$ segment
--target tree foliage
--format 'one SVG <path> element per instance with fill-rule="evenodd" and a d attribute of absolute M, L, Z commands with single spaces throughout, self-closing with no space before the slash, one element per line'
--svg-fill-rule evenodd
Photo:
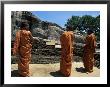
<path fill-rule="evenodd" d="M 66 24 L 64 25 L 67 26 L 72 26 L 74 31 L 75 30 L 81 31 L 79 32 L 81 33 L 83 34 L 86 33 L 88 29 L 92 29 L 97 37 L 98 40 L 100 40 L 100 15 L 96 16 L 98 17 L 93 17 L 89 15 L 85 15 L 81 17 L 77 16 L 73 16 L 69 19 L 68 19 Z"/>

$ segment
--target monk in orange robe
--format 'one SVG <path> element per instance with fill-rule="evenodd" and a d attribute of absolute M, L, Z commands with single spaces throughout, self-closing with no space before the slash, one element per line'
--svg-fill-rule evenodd
<path fill-rule="evenodd" d="M 28 28 L 26 23 L 24 22 L 22 22 L 21 27 L 21 28 L 16 34 L 15 43 L 14 41 L 13 55 L 19 54 L 17 55 L 19 55 L 18 64 L 18 72 L 20 76 L 27 77 L 30 75 L 29 70 L 29 64 L 31 59 L 31 55 L 32 43 L 33 40 L 31 32 L 29 30 L 29 28 Z"/>
<path fill-rule="evenodd" d="M 84 47 L 84 52 L 83 59 L 84 65 L 86 72 L 90 72 L 89 73 L 93 72 L 94 58 L 94 54 L 96 46 L 96 38 L 92 30 L 88 30 L 88 34 L 85 40 L 85 44 L 86 43 Z"/>
<path fill-rule="evenodd" d="M 73 39 L 74 35 L 72 31 L 72 27 L 68 26 L 67 27 L 67 31 L 64 32 L 60 38 L 61 46 L 61 53 L 60 66 L 60 71 L 63 75 L 67 77 L 71 75 L 72 60 L 73 54 Z"/>

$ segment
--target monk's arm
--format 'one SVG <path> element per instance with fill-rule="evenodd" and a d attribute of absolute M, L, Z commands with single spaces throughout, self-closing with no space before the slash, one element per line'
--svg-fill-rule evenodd
<path fill-rule="evenodd" d="M 91 38 L 90 36 L 87 36 L 85 40 L 85 47 L 88 46 L 86 47 L 90 46 Z"/>
<path fill-rule="evenodd" d="M 96 37 L 94 36 L 92 37 L 90 38 L 92 38 L 90 42 L 90 46 L 91 50 L 93 50 L 95 53 L 96 43 Z"/>
<path fill-rule="evenodd" d="M 72 50 L 74 50 L 74 41 L 75 37 L 73 33 L 71 37 L 72 45 Z"/>
<path fill-rule="evenodd" d="M 94 35 L 94 46 L 96 49 L 96 37 Z"/>
<path fill-rule="evenodd" d="M 20 40 L 20 32 L 19 30 L 16 34 L 14 45 L 13 50 L 13 55 L 16 55 L 18 53 Z"/>
<path fill-rule="evenodd" d="M 31 44 L 33 44 L 33 40 L 34 41 L 31 31 L 30 33 L 29 31 L 30 39 Z"/>
<path fill-rule="evenodd" d="M 65 36 L 63 33 L 60 37 L 61 49 L 63 47 Z"/>

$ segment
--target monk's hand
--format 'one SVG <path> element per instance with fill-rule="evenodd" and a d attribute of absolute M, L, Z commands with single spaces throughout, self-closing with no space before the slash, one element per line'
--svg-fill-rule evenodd
<path fill-rule="evenodd" d="M 86 43 L 85 45 L 84 43 L 83 48 L 86 47 Z"/>
<path fill-rule="evenodd" d="M 16 51 L 17 50 L 13 49 L 13 55 L 16 55 Z"/>
<path fill-rule="evenodd" d="M 93 59 L 93 65 L 95 65 L 95 61 L 97 60 Z"/>
<path fill-rule="evenodd" d="M 72 52 L 74 49 L 74 47 L 72 47 Z"/>
<path fill-rule="evenodd" d="M 74 47 L 72 47 L 72 49 L 71 53 L 73 53 L 74 49 Z"/>

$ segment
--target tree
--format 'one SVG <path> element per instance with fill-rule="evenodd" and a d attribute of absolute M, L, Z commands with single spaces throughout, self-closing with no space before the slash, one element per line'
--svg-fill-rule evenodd
<path fill-rule="evenodd" d="M 72 26 L 74 30 L 78 28 L 79 27 L 80 17 L 78 16 L 72 16 L 71 18 L 67 20 L 67 24 L 64 25 L 67 26 Z"/>
<path fill-rule="evenodd" d="M 93 17 L 89 15 L 85 15 L 81 17 L 77 16 L 73 16 L 69 19 L 68 19 L 66 24 L 64 25 L 67 26 L 72 26 L 74 30 L 76 30 L 80 31 L 80 33 L 84 34 L 82 33 L 87 32 L 88 29 L 92 29 L 95 33 L 97 37 L 98 40 L 100 40 L 100 15 L 96 17 Z"/>
<path fill-rule="evenodd" d="M 100 39 L 100 15 L 95 18 L 95 23 L 96 27 L 95 25 L 95 30 L 94 30 L 97 37 L 98 42 Z"/>

